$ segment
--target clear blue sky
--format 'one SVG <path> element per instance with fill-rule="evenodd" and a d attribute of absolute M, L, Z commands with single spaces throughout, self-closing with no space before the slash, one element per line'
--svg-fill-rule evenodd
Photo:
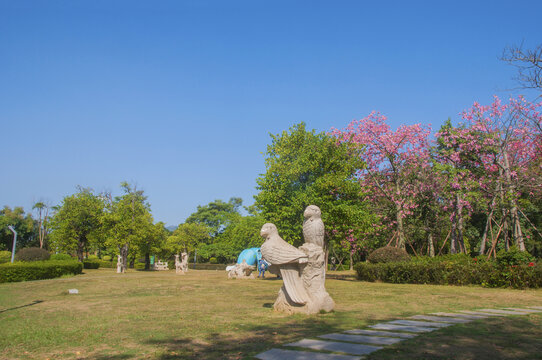
<path fill-rule="evenodd" d="M 376 109 L 389 116 L 393 128 L 401 124 L 430 123 L 436 128 L 449 117 L 457 121 L 459 112 L 476 101 L 488 104 L 494 94 L 507 98 L 511 91 L 515 69 L 498 60 L 505 46 L 523 42 L 528 48 L 542 42 L 542 1 L 257 1 L 133 1 L 54 1 L 0 0 L 0 98 L 1 150 L 0 205 L 22 206 L 29 212 L 34 201 L 43 200 L 55 204 L 76 191 L 76 185 L 119 194 L 119 183 L 125 180 L 136 184 L 147 193 L 155 220 L 176 226 L 199 206 L 215 199 L 243 198 L 245 205 L 253 204 L 257 176 L 265 171 L 263 152 L 270 141 L 269 133 L 278 133 L 301 121 L 320 132 L 342 127 Z"/>

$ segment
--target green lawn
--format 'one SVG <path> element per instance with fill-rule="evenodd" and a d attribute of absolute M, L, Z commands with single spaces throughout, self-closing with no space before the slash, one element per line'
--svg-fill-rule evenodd
<path fill-rule="evenodd" d="M 9 359 L 244 359 L 265 350 L 306 337 L 362 327 L 382 321 L 431 312 L 493 307 L 542 305 L 542 290 L 515 290 L 423 285 L 397 285 L 352 281 L 350 277 L 331 273 L 327 283 L 327 289 L 336 302 L 336 310 L 328 314 L 287 316 L 273 311 L 272 306 L 281 283 L 272 276 L 264 280 L 228 280 L 225 271 L 191 271 L 186 275 L 176 275 L 174 271 L 158 272 L 131 271 L 122 275 L 116 274 L 114 269 L 85 270 L 85 274 L 67 278 L 0 285 L 0 358 Z M 478 321 L 441 330 L 402 343 L 372 355 L 371 359 L 504 359 L 542 359 L 542 315 L 531 315 Z M 68 289 L 79 289 L 79 295 L 68 295 Z"/>

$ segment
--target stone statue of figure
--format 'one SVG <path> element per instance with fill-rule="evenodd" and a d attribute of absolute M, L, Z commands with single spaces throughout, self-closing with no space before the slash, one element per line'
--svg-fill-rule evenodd
<path fill-rule="evenodd" d="M 177 253 L 175 256 L 174 254 L 175 260 L 176 275 L 177 274 L 181 274 L 182 272 L 181 267 L 181 263 L 179 259 L 179 255 Z"/>
<path fill-rule="evenodd" d="M 304 212 L 305 219 L 303 229 L 305 243 L 299 249 L 289 244 L 279 236 L 276 226 L 270 223 L 263 225 L 260 234 L 266 239 L 261 247 L 262 257 L 270 264 L 269 271 L 276 274 L 280 273 L 284 281 L 274 305 L 274 310 L 290 313 L 299 313 L 314 314 L 322 311 L 332 311 L 335 304 L 325 289 L 325 253 L 323 247 L 324 224 L 321 219 L 320 208 L 311 204 Z"/>
<path fill-rule="evenodd" d="M 122 256 L 120 255 L 118 255 L 117 268 L 117 273 L 124 273 L 124 269 L 123 265 Z"/>
<path fill-rule="evenodd" d="M 231 279 L 254 279 L 254 275 L 252 273 L 253 269 L 254 271 L 254 266 L 248 265 L 245 259 L 243 259 L 243 263 L 237 264 L 228 272 L 228 278 Z"/>
<path fill-rule="evenodd" d="M 180 267 L 183 274 L 187 272 L 188 272 L 188 255 L 186 252 L 182 252 L 184 253 L 181 253 L 181 258 Z"/>

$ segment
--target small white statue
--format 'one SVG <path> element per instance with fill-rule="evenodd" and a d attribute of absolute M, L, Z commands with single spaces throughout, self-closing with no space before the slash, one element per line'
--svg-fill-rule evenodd
<path fill-rule="evenodd" d="M 121 255 L 118 255 L 117 268 L 117 273 L 124 273 L 124 268 L 123 264 L 122 257 Z"/>
<path fill-rule="evenodd" d="M 184 253 L 181 253 L 181 260 L 180 264 L 181 270 L 183 274 L 188 272 L 188 255 L 186 252 L 182 252 Z"/>
<path fill-rule="evenodd" d="M 252 272 L 255 268 L 252 266 L 247 264 L 246 260 L 243 260 L 243 262 L 234 266 L 233 267 L 228 273 L 228 278 L 231 279 L 254 279 L 254 274 L 253 276 Z"/>

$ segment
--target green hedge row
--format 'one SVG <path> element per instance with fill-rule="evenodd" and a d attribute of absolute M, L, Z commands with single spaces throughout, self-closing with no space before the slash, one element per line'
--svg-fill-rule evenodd
<path fill-rule="evenodd" d="M 65 261 L 57 260 L 49 260 L 47 261 L 19 262 L 0 264 L 0 283 L 9 282 L 15 282 L 33 280 L 49 279 L 59 277 L 63 275 L 70 274 L 76 275 L 82 273 L 83 264 L 72 260 Z"/>
<path fill-rule="evenodd" d="M 542 288 L 542 264 L 505 265 L 490 261 L 477 262 L 398 262 L 374 264 L 368 263 L 359 263 L 354 266 L 359 280 L 372 282 L 379 281 L 391 283 L 410 284 L 462 285 L 479 285 L 487 287 L 509 287 L 518 289 L 529 288 Z"/>

